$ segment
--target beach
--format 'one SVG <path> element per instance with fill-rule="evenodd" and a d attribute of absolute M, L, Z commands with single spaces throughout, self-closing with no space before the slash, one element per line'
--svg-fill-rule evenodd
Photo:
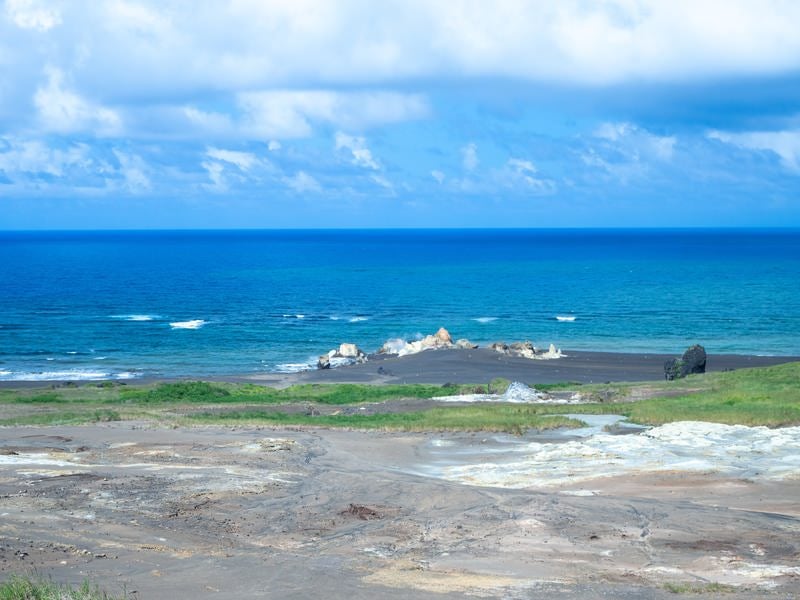
<path fill-rule="evenodd" d="M 470 349 L 436 349 L 405 356 L 372 355 L 366 363 L 290 374 L 273 373 L 230 377 L 224 379 L 239 381 L 250 381 L 273 385 L 290 385 L 296 383 L 428 383 L 442 385 L 448 383 L 486 383 L 497 376 L 530 385 L 568 382 L 589 383 L 652 381 L 664 379 L 664 363 L 677 355 L 634 353 L 597 352 L 564 350 L 565 357 L 551 360 L 534 360 L 504 355 L 488 348 Z M 707 371 L 713 372 L 752 367 L 760 367 L 797 361 L 800 357 L 784 356 L 720 355 L 708 356 Z"/>

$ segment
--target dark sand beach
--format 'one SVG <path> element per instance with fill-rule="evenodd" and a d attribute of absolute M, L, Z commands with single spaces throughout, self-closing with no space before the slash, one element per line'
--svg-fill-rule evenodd
<path fill-rule="evenodd" d="M 534 360 L 503 355 L 485 347 L 472 350 L 452 349 L 431 350 L 401 357 L 385 355 L 371 355 L 368 363 L 321 370 L 314 370 L 296 374 L 264 374 L 232 378 L 238 380 L 249 380 L 278 385 L 297 383 L 347 382 L 352 383 L 480 383 L 499 377 L 532 385 L 567 382 L 590 383 L 650 381 L 664 379 L 664 361 L 675 357 L 671 355 L 577 351 L 565 350 L 562 358 L 550 360 Z M 800 357 L 779 356 L 727 355 L 708 355 L 707 371 L 720 371 L 742 368 L 767 366 L 800 360 Z"/>

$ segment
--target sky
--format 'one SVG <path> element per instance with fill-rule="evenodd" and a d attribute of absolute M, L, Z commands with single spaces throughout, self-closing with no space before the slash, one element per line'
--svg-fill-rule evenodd
<path fill-rule="evenodd" d="M 299 228 L 362 227 L 800 227 L 800 3 L 793 0 L 491 0 L 288 0 L 168 1 L 149 0 L 0 0 L 0 229 Z"/>

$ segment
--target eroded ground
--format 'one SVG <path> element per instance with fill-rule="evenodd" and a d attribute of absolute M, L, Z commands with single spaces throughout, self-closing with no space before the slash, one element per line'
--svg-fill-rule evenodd
<path fill-rule="evenodd" d="M 268 428 L 163 428 L 126 422 L 79 427 L 4 428 L 0 432 L 0 572 L 35 570 L 61 581 L 78 582 L 87 576 L 112 592 L 126 591 L 134 598 L 458 598 L 466 596 L 507 598 L 674 598 L 676 592 L 705 591 L 705 597 L 790 598 L 800 594 L 800 485 L 797 476 L 703 470 L 616 469 L 613 477 L 540 478 L 518 489 L 497 486 L 498 480 L 464 482 L 479 455 L 487 457 L 502 470 L 503 456 L 514 455 L 509 464 L 531 454 L 522 446 L 589 443 L 552 433 L 515 442 L 511 438 L 478 434 L 399 434 Z M 546 463 L 525 467 L 544 470 Z"/>

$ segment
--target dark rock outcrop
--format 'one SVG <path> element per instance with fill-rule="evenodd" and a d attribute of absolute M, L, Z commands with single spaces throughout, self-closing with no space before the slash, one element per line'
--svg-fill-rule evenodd
<path fill-rule="evenodd" d="M 672 380 L 685 377 L 690 374 L 696 374 L 705 373 L 706 367 L 707 355 L 703 346 L 696 344 L 687 349 L 680 359 L 674 358 L 665 362 L 664 366 L 665 380 Z"/>

